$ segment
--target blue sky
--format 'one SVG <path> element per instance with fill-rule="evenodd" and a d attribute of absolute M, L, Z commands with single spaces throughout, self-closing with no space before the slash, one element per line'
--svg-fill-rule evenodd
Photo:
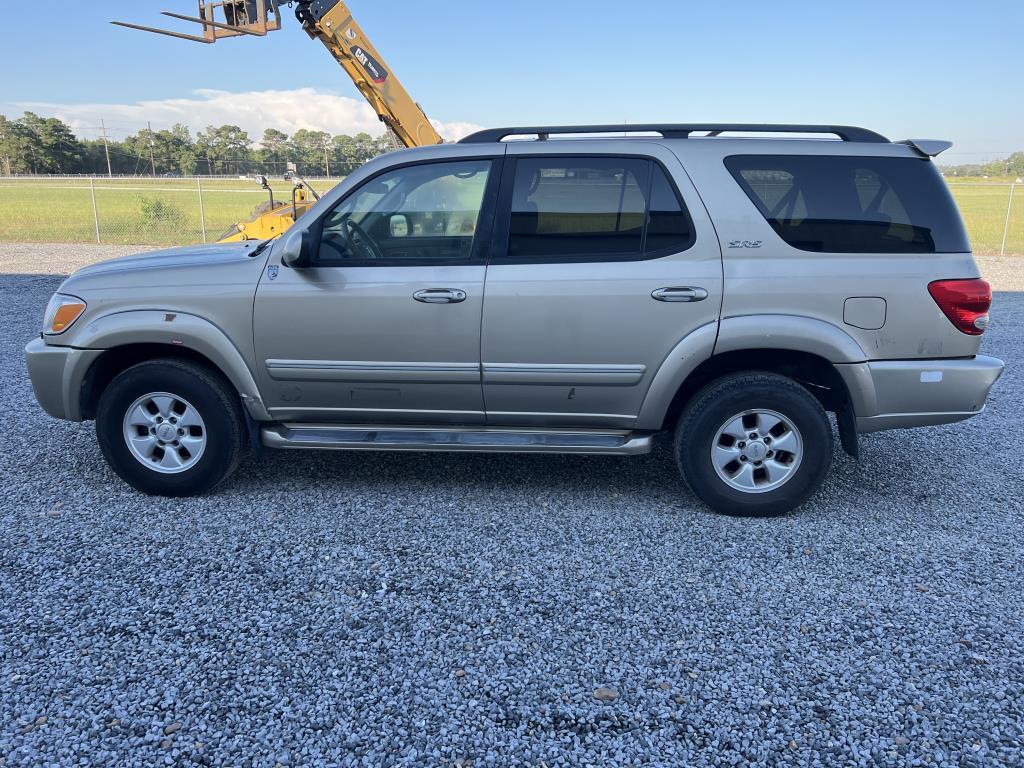
<path fill-rule="evenodd" d="M 1018 0 L 978 0 L 973 3 L 862 0 L 856 4 L 734 0 L 728 3 L 647 1 L 616 4 L 599 0 L 523 0 L 513 3 L 449 0 L 445 3 L 349 1 L 353 14 L 427 113 L 456 133 L 470 125 L 670 121 L 823 122 L 862 124 L 893 137 L 950 138 L 957 144 L 944 160 L 964 163 L 1024 150 L 1024 4 Z M 159 129 L 180 118 L 198 130 L 208 122 L 237 122 L 253 132 L 272 125 L 288 130 L 304 126 L 335 131 L 377 127 L 355 89 L 321 46 L 304 35 L 286 10 L 286 28 L 265 39 L 245 38 L 207 47 L 108 26 L 113 17 L 158 26 L 183 26 L 157 14 L 160 9 L 194 13 L 192 0 L 96 1 L 54 0 L 46 16 L 60 21 L 40 35 L 39 2 L 8 3 L 0 57 L 0 112 L 11 115 L 27 108 L 64 117 L 88 136 L 103 116 L 115 137 L 140 129 L 148 119 Z"/>

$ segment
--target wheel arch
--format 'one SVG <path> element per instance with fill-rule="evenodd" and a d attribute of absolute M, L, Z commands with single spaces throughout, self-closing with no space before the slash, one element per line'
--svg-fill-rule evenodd
<path fill-rule="evenodd" d="M 815 318 L 787 315 L 751 315 L 724 319 L 720 323 L 703 326 L 681 342 L 661 367 L 644 402 L 637 424 L 640 429 L 660 430 L 671 427 L 694 394 L 711 381 L 730 374 L 756 370 L 772 372 L 794 379 L 814 394 L 825 409 L 836 414 L 844 449 L 853 456 L 857 456 L 857 435 L 851 393 L 835 364 L 865 362 L 867 355 L 857 342 L 838 326 Z"/>
<path fill-rule="evenodd" d="M 819 356 L 804 352 L 784 349 L 745 349 L 717 354 L 699 364 L 679 387 L 662 420 L 661 428 L 671 426 L 689 401 L 699 390 L 711 382 L 731 374 L 759 371 L 774 373 L 785 376 L 801 384 L 813 394 L 827 411 L 836 411 L 848 405 L 850 401 L 845 382 L 831 362 Z"/>
<path fill-rule="evenodd" d="M 153 359 L 164 358 L 187 360 L 201 365 L 225 378 L 239 396 L 249 415 L 257 421 L 270 420 L 252 374 L 241 353 L 224 332 L 208 321 L 195 315 L 158 311 L 134 311 L 114 314 L 93 321 L 74 339 L 75 347 L 105 350 L 88 368 L 81 384 L 79 402 L 82 419 L 94 418 L 98 401 L 104 389 L 117 375 L 133 365 Z"/>

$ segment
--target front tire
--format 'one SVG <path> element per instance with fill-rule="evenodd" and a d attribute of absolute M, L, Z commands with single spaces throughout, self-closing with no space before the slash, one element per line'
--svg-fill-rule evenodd
<path fill-rule="evenodd" d="M 675 455 L 681 472 L 694 492 L 716 512 L 734 516 L 767 517 L 783 515 L 805 503 L 819 488 L 830 467 L 834 449 L 831 426 L 826 413 L 816 398 L 805 388 L 791 379 L 768 372 L 753 372 L 729 376 L 708 384 L 693 397 L 680 418 L 675 438 Z"/>
<path fill-rule="evenodd" d="M 118 375 L 102 394 L 97 408 L 96 431 L 101 451 L 112 468 L 128 484 L 146 494 L 173 497 L 195 496 L 207 492 L 228 477 L 237 468 L 245 448 L 245 424 L 239 401 L 232 388 L 217 374 L 199 365 L 179 360 L 161 359 L 135 365 Z"/>

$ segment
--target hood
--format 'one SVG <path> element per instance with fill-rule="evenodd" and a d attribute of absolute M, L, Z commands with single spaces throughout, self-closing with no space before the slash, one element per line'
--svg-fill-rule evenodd
<path fill-rule="evenodd" d="M 200 245 L 168 249 L 112 259 L 85 267 L 72 274 L 72 279 L 146 270 L 182 269 L 193 270 L 239 262 L 252 261 L 250 255 L 260 241 L 248 241 L 239 243 Z"/>
<path fill-rule="evenodd" d="M 251 256 L 260 242 L 248 241 L 241 243 L 206 245 L 170 249 L 110 260 L 82 268 L 66 279 L 59 291 L 87 299 L 104 301 L 120 297 L 133 297 L 146 303 L 165 302 L 177 295 L 200 294 L 214 287 L 243 286 L 255 287 L 273 248 L 266 248 L 256 257 Z"/>

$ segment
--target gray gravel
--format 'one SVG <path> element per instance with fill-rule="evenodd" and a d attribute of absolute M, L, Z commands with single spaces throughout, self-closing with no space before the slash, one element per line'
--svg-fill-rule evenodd
<path fill-rule="evenodd" d="M 1017 446 L 1024 408 L 1024 260 L 985 260 L 985 270 L 1001 293 L 985 350 L 1012 362 L 985 415 L 963 425 L 866 437 L 860 464 L 840 456 L 817 500 L 783 521 L 718 518 L 699 505 L 678 478 L 665 445 L 649 457 L 618 458 L 267 453 L 211 498 L 185 501 L 149 500 L 130 491 L 105 467 L 90 427 L 50 421 L 33 403 L 21 353 L 61 272 L 110 250 L 0 246 L 0 311 L 4 324 L 0 372 L 0 765 L 283 765 L 434 766 L 859 765 L 1018 766 L 1024 763 L 1024 601 L 1021 596 L 1024 480 Z"/>

